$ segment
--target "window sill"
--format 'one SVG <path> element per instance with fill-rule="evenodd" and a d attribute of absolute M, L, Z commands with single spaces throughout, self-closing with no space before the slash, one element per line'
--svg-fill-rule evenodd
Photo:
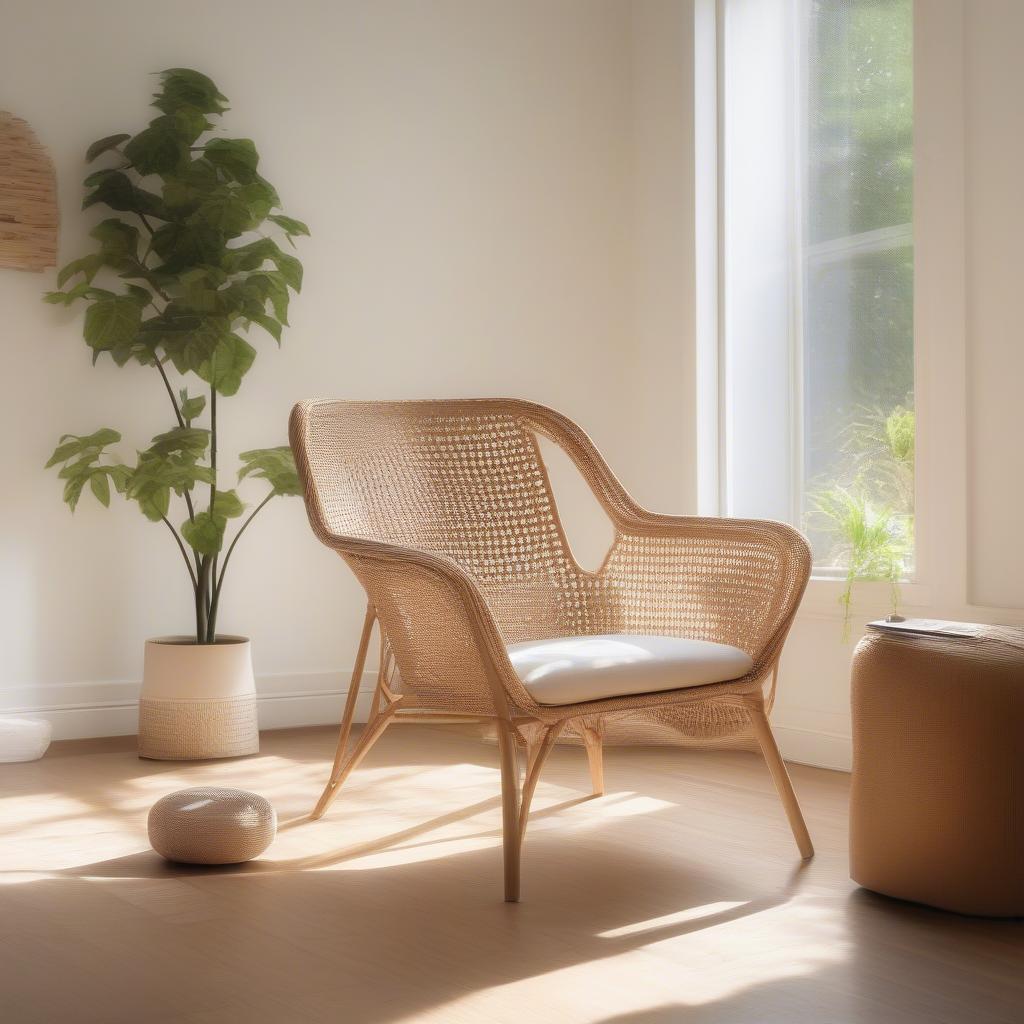
<path fill-rule="evenodd" d="M 833 577 L 812 575 L 802 602 L 799 614 L 843 620 L 845 614 L 838 600 L 845 587 L 845 580 Z M 885 617 L 892 611 L 891 588 L 889 583 L 881 581 L 859 581 L 854 584 L 852 605 L 850 610 L 851 618 L 872 620 Z M 932 604 L 932 587 L 918 581 L 911 580 L 899 583 L 900 613 L 905 614 L 912 610 L 927 608 Z"/>

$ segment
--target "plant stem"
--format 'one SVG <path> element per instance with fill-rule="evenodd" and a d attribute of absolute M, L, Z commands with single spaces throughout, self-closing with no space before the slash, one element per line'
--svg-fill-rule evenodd
<path fill-rule="evenodd" d="M 214 643 L 216 639 L 216 614 L 215 585 L 217 574 L 217 553 L 206 557 L 205 561 L 210 567 L 210 574 L 204 579 L 203 590 L 203 598 L 205 603 L 206 621 L 205 643 Z M 210 443 L 211 481 L 208 514 L 213 517 L 216 499 L 217 481 L 217 389 L 211 385 L 210 394 L 210 410 L 211 424 Z"/>
<path fill-rule="evenodd" d="M 183 541 L 167 517 L 162 517 L 162 520 L 171 532 L 175 539 L 183 557 L 189 574 L 194 591 L 198 589 L 198 581 L 188 557 Z"/>
<path fill-rule="evenodd" d="M 167 375 L 158 357 L 154 362 L 158 369 L 171 402 L 178 423 L 180 428 L 184 428 L 186 425 Z M 189 519 L 194 521 L 194 507 L 192 502 L 190 490 L 185 490 L 184 497 L 188 511 Z"/>
<path fill-rule="evenodd" d="M 211 431 L 210 444 L 210 454 L 212 475 L 209 513 L 213 513 L 217 484 L 217 416 L 216 389 L 211 386 L 210 399 Z"/>
<path fill-rule="evenodd" d="M 185 422 L 168 377 L 159 357 L 155 357 L 155 364 L 159 372 L 172 405 L 179 427 L 184 428 Z M 185 555 L 194 589 L 198 586 L 196 577 L 200 569 L 200 562 L 198 554 L 193 552 L 195 564 L 195 572 Z M 194 508 L 190 490 L 184 490 L 184 497 L 190 522 L 195 520 Z M 168 526 L 172 525 L 168 521 Z"/>
<path fill-rule="evenodd" d="M 184 428 L 186 425 L 168 377 L 159 358 L 155 358 L 155 364 L 160 374 L 166 390 L 171 402 L 179 427 Z"/>
<path fill-rule="evenodd" d="M 200 570 L 196 594 L 196 604 L 197 644 L 203 644 L 209 642 L 207 638 L 208 632 L 208 617 L 205 596 L 209 588 L 211 571 L 213 562 L 211 556 L 204 556 L 200 563 Z"/>
<path fill-rule="evenodd" d="M 248 526 L 265 505 L 276 495 L 272 490 L 260 503 L 247 518 L 236 534 L 227 550 L 224 561 L 214 587 L 211 609 L 211 621 L 215 624 L 221 590 L 228 565 L 231 555 L 238 541 Z"/>

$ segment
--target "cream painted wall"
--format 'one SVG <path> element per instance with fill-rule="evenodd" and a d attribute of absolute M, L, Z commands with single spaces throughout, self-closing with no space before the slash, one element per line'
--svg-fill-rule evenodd
<path fill-rule="evenodd" d="M 227 130 L 257 140 L 266 175 L 277 185 L 289 212 L 310 222 L 314 235 L 300 247 L 307 274 L 282 351 L 265 343 L 240 395 L 221 404 L 222 431 L 230 451 L 284 442 L 288 408 L 302 396 L 387 397 L 512 394 L 555 405 L 580 420 L 620 466 L 631 450 L 621 432 L 629 417 L 621 386 L 633 316 L 629 248 L 631 208 L 630 5 L 614 0 L 405 0 L 385 3 L 300 0 L 283 7 L 258 0 L 68 3 L 7 1 L 0 43 L 0 104 L 30 121 L 56 161 L 62 210 L 61 259 L 84 253 L 86 226 L 96 218 L 79 213 L 84 148 L 95 137 L 145 124 L 152 71 L 183 64 L 208 71 L 232 100 Z M 41 469 L 59 434 L 111 425 L 124 431 L 126 453 L 169 424 L 160 382 L 153 369 L 90 366 L 78 319 L 39 302 L 55 276 L 0 272 L 4 391 L 0 420 L 4 494 L 0 540 L 0 708 L 50 708 L 59 734 L 130 730 L 144 637 L 189 629 L 189 596 L 178 553 L 166 532 L 122 505 L 105 512 L 86 496 L 73 518 L 62 505 L 56 475 Z M 251 529 L 232 567 L 221 628 L 252 635 L 261 694 L 307 694 L 309 714 L 336 714 L 338 673 L 351 665 L 362 610 L 360 592 L 342 565 L 312 540 L 299 500 L 278 500 Z M 99 715 L 75 715 L 78 704 L 100 705 Z"/>
<path fill-rule="evenodd" d="M 970 594 L 975 603 L 1006 608 L 1024 607 L 1024 539 L 1021 528 L 1024 488 L 1024 326 L 1021 305 L 1021 280 L 1024 273 L 1024 199 L 1021 180 L 1024 163 L 1024 75 L 1018 50 L 1024 35 L 1024 5 L 1016 0 L 984 0 L 970 5 L 965 25 L 967 194 L 967 326 L 971 349 L 969 366 L 970 550 Z"/>
<path fill-rule="evenodd" d="M 631 261 L 633 288 L 633 328 L 627 337 L 624 353 L 631 371 L 628 379 L 635 446 L 627 458 L 638 500 L 662 512 L 696 512 L 697 483 L 696 284 L 694 118 L 694 21 L 692 0 L 639 0 L 632 7 L 632 131 L 631 142 L 633 205 Z"/>

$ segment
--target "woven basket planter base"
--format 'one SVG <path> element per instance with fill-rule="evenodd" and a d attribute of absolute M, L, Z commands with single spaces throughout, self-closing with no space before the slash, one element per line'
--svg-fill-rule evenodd
<path fill-rule="evenodd" d="M 145 758 L 163 760 L 197 760 L 236 757 L 258 753 L 259 743 L 256 696 L 246 696 L 216 700 L 161 700 L 141 699 L 139 706 L 139 756 Z"/>

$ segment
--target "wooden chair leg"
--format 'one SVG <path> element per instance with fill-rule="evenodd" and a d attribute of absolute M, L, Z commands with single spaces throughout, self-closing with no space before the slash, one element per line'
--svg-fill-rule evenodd
<path fill-rule="evenodd" d="M 557 722 L 555 725 L 547 727 L 544 732 L 530 763 L 523 789 L 519 814 L 519 822 L 518 830 L 520 846 L 525 836 L 531 803 L 544 764 L 565 724 Z"/>
<path fill-rule="evenodd" d="M 499 719 L 497 724 L 501 774 L 503 817 L 504 898 L 506 902 L 518 902 L 520 893 L 520 855 L 521 847 L 519 835 L 520 797 L 517 745 L 511 725 Z"/>
<path fill-rule="evenodd" d="M 763 706 L 748 706 L 748 712 L 763 755 L 786 813 L 795 840 L 802 858 L 806 860 L 814 857 L 814 849 L 788 772 L 778 747 Z"/>
<path fill-rule="evenodd" d="M 603 739 L 604 729 L 603 720 L 586 720 L 580 724 L 579 728 L 586 751 L 591 778 L 593 795 L 599 796 L 604 794 L 603 747 Z"/>
<path fill-rule="evenodd" d="M 330 776 L 326 787 L 311 817 L 319 818 L 332 798 L 329 793 L 336 792 L 339 778 L 350 734 L 371 635 L 376 616 L 373 606 L 368 604 L 341 723 L 338 742 Z"/>
<path fill-rule="evenodd" d="M 333 773 L 310 817 L 315 820 L 322 816 L 338 794 L 343 783 L 366 755 L 391 722 L 395 712 L 395 706 L 391 706 L 367 723 L 349 758 L 339 770 Z"/>

